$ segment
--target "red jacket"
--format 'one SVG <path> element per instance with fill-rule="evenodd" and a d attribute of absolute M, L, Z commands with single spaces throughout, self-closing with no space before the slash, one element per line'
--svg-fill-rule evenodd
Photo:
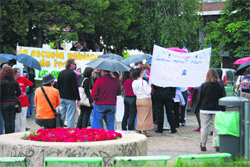
<path fill-rule="evenodd" d="M 132 84 L 133 80 L 132 79 L 128 79 L 124 82 L 124 86 L 125 96 L 135 96 L 135 95 L 132 88 Z"/>
<path fill-rule="evenodd" d="M 119 82 L 120 81 L 112 77 L 108 74 L 97 79 L 93 87 L 91 94 L 92 99 L 96 102 L 94 103 L 98 105 L 103 105 L 107 104 L 116 105 L 116 102 L 117 96 L 121 94 L 121 87 Z"/>
<path fill-rule="evenodd" d="M 17 81 L 19 85 L 19 86 L 21 89 L 21 95 L 17 98 L 20 100 L 21 104 L 22 107 L 26 107 L 29 106 L 29 102 L 27 97 L 28 96 L 23 94 L 26 93 L 26 87 L 28 86 L 32 86 L 33 84 L 31 81 L 24 77 L 21 77 L 17 79 Z"/>

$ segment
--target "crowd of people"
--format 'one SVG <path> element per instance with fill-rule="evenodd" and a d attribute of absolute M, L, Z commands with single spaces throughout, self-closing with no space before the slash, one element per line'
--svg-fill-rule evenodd
<path fill-rule="evenodd" d="M 115 130 L 115 119 L 117 96 L 124 94 L 124 115 L 122 121 L 121 127 L 124 131 L 128 130 L 143 134 L 148 137 L 152 136 L 149 131 L 156 128 L 156 133 L 163 133 L 164 127 L 164 121 L 169 123 L 171 133 L 176 133 L 178 127 L 185 126 L 186 120 L 186 113 L 189 93 L 191 97 L 191 109 L 196 115 L 199 128 L 194 131 L 201 131 L 201 140 L 200 145 L 201 151 L 206 151 L 206 147 L 209 131 L 209 126 L 212 126 L 213 135 L 214 139 L 217 135 L 214 125 L 214 118 L 216 113 L 224 111 L 223 107 L 218 105 L 218 100 L 226 95 L 224 85 L 221 81 L 221 74 L 219 69 L 210 68 L 207 73 L 205 82 L 199 88 L 169 87 L 162 87 L 149 83 L 150 73 L 150 66 L 141 62 L 137 63 L 130 71 L 121 73 L 95 69 L 88 67 L 85 68 L 82 75 L 80 67 L 78 69 L 74 59 L 68 59 L 66 63 L 66 68 L 59 73 L 56 83 L 55 78 L 50 72 L 42 77 L 42 87 L 35 88 L 34 71 L 28 68 L 27 75 L 21 76 L 20 69 L 5 65 L 0 72 L 1 109 L 0 116 L 0 134 L 6 133 L 22 132 L 26 131 L 26 117 L 31 117 L 34 103 L 36 108 L 35 122 L 41 127 L 46 128 L 56 128 L 56 122 L 54 110 L 60 110 L 62 118 L 68 128 L 87 128 L 90 124 L 92 128 L 105 128 L 109 130 Z M 245 82 L 241 89 L 241 95 L 249 99 L 249 83 Z M 79 87 L 82 87 L 90 105 L 82 105 L 80 96 Z M 14 106 L 18 98 L 21 103 L 22 111 L 17 114 Z M 250 73 L 250 68 L 248 68 L 244 79 L 249 81 Z M 78 109 L 80 112 L 77 122 L 75 116 Z M 164 120 L 164 112 L 167 116 L 167 120 Z M 218 147 L 214 145 L 218 152 Z"/>

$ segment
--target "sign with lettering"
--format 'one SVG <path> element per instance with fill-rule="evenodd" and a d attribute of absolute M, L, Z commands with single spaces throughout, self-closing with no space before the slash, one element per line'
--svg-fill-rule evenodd
<path fill-rule="evenodd" d="M 211 55 L 211 48 L 209 48 L 202 50 L 190 53 L 185 53 L 175 52 L 159 46 L 154 45 L 151 68 L 150 83 L 151 83 L 157 86 L 164 87 L 197 87 L 201 85 L 201 84 L 205 82 L 206 74 L 209 68 L 210 61 Z"/>
<path fill-rule="evenodd" d="M 38 60 L 40 65 L 41 65 L 42 70 L 40 71 L 36 70 L 36 79 L 41 79 L 43 75 L 44 75 L 49 72 L 57 78 L 60 71 L 64 69 L 65 69 L 65 65 L 67 60 L 72 58 L 76 60 L 75 61 L 77 65 L 77 67 L 84 68 L 85 68 L 85 64 L 91 61 L 98 59 L 99 56 L 103 54 L 102 52 L 88 52 L 68 51 L 64 50 L 48 49 L 31 47 L 17 46 L 17 54 L 26 54 L 31 56 Z"/>

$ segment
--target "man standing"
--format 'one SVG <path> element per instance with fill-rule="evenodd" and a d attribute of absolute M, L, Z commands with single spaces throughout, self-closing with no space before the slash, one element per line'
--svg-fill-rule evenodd
<path fill-rule="evenodd" d="M 170 125 L 171 131 L 171 133 L 176 133 L 175 119 L 173 111 L 173 106 L 174 102 L 173 99 L 175 96 L 176 88 L 172 87 L 159 87 L 155 85 L 153 85 L 155 100 L 155 107 L 157 111 L 157 128 L 156 132 L 159 133 L 163 133 L 163 120 L 164 106 L 165 106 L 167 118 Z"/>
<path fill-rule="evenodd" d="M 93 116 L 92 128 L 99 129 L 103 128 L 103 120 L 104 118 L 105 123 L 107 127 L 107 130 L 114 130 L 115 119 L 116 105 L 117 96 L 121 94 L 121 87 L 118 80 L 114 77 L 111 76 L 109 71 L 101 70 L 102 77 L 98 78 L 95 83 L 91 93 L 91 96 L 94 101 Z"/>
<path fill-rule="evenodd" d="M 75 128 L 75 120 L 76 102 L 77 99 L 77 105 L 81 104 L 80 103 L 80 99 L 77 81 L 76 76 L 73 70 L 77 69 L 76 68 L 76 64 L 74 59 L 68 59 L 66 63 L 66 69 L 60 72 L 58 76 L 58 80 L 57 87 L 59 91 L 60 95 L 60 103 L 62 108 L 61 115 L 62 113 L 62 118 L 64 121 L 67 113 L 67 124 L 68 128 Z"/>
<path fill-rule="evenodd" d="M 28 87 L 26 87 L 26 92 L 30 105 L 28 106 L 27 113 L 27 118 L 31 118 L 33 109 L 34 102 L 34 98 L 35 86 L 36 88 L 35 83 L 35 70 L 32 68 L 30 68 L 26 66 L 25 65 L 24 69 L 27 73 L 27 77 L 26 78 L 30 80 L 32 83 L 33 81 L 33 85 Z"/>

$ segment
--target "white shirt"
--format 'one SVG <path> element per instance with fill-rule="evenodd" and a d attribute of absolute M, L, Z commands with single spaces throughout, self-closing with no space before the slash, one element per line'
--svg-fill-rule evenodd
<path fill-rule="evenodd" d="M 146 98 L 150 98 L 151 96 L 151 88 L 147 83 L 145 80 L 141 79 L 137 79 L 135 80 L 134 80 L 132 84 L 132 88 L 134 93 L 138 99 Z"/>

